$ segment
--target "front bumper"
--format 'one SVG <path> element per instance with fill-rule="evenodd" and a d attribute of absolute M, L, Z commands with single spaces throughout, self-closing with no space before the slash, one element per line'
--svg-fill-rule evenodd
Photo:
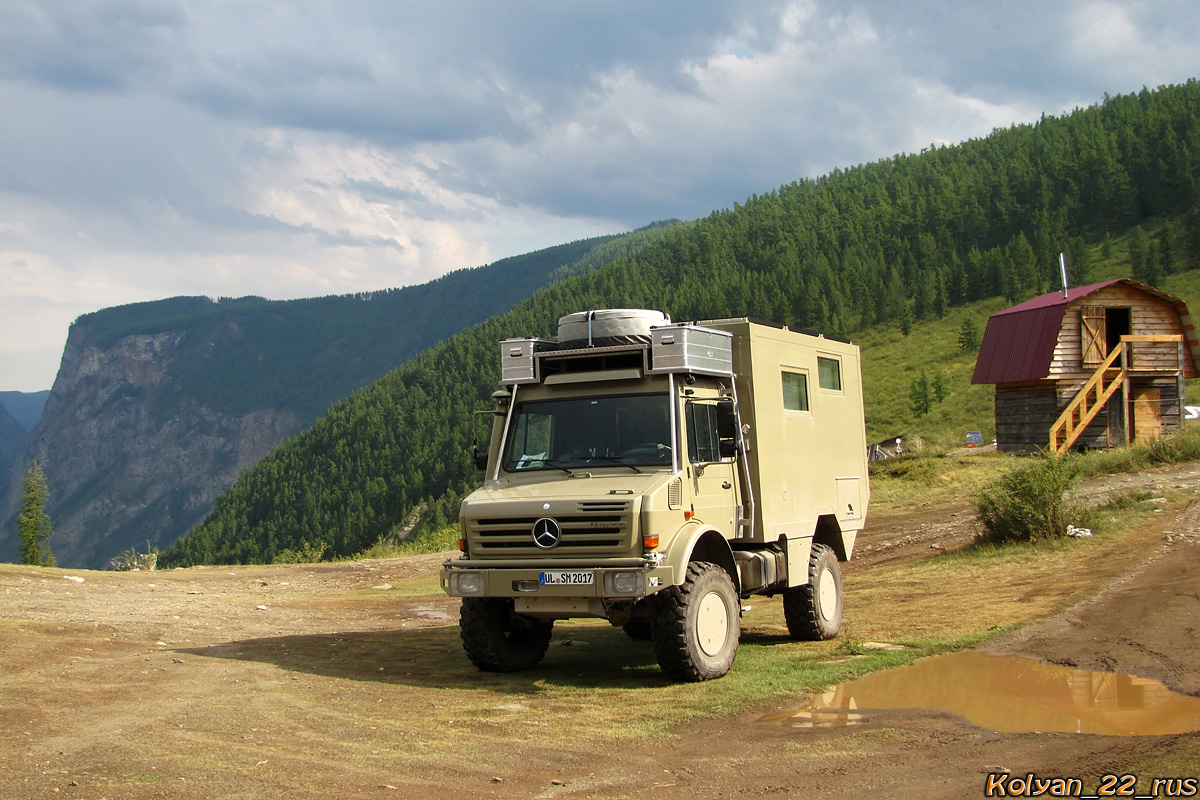
<path fill-rule="evenodd" d="M 595 560 L 575 559 L 556 559 L 552 561 L 458 559 L 445 561 L 439 575 L 441 586 L 448 595 L 459 597 L 509 597 L 518 599 L 555 598 L 570 598 L 612 600 L 637 600 L 674 583 L 673 569 L 661 563 L 661 556 L 656 553 L 643 558 L 631 558 Z M 565 572 L 584 582 L 546 584 L 543 574 Z"/>

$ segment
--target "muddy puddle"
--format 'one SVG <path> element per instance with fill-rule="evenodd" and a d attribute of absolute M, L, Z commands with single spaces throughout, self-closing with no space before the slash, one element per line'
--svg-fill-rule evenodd
<path fill-rule="evenodd" d="M 1175 693 L 1158 681 L 1125 674 L 1088 671 L 1042 663 L 1031 659 L 974 652 L 961 652 L 923 659 L 911 665 L 877 673 L 839 685 L 798 708 L 762 717 L 760 721 L 781 723 L 804 728 L 849 725 L 863 721 L 863 710 L 918 709 L 948 712 L 963 717 L 975 725 L 1001 732 L 1064 732 L 1125 736 L 1174 734 L 1200 730 L 1200 699 Z"/>

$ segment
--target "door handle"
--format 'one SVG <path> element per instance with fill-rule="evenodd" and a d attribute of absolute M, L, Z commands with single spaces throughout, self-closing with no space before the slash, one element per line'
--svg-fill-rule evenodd
<path fill-rule="evenodd" d="M 722 488 L 727 490 L 731 488 L 731 483 L 728 481 L 724 481 L 722 484 Z"/>

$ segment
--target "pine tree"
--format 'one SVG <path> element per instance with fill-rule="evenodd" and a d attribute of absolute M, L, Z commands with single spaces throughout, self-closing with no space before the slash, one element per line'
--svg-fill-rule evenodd
<path fill-rule="evenodd" d="M 932 391 L 933 399 L 938 403 L 943 402 L 949 393 L 949 389 L 946 383 L 945 377 L 943 373 L 939 372 L 935 374 L 932 384 Z"/>
<path fill-rule="evenodd" d="M 908 304 L 904 303 L 901 313 L 900 321 L 902 334 L 906 337 L 911 333 L 912 327 L 914 321 L 912 311 Z"/>
<path fill-rule="evenodd" d="M 50 546 L 52 531 L 50 519 L 45 510 L 48 494 L 45 476 L 41 467 L 35 460 L 24 478 L 24 491 L 22 504 L 17 524 L 20 541 L 20 557 L 23 564 L 54 567 L 56 562 Z"/>
<path fill-rule="evenodd" d="M 973 317 L 966 317 L 960 327 L 958 338 L 960 352 L 975 352 L 979 350 L 981 342 L 979 328 Z"/>
<path fill-rule="evenodd" d="M 1091 257 L 1089 249 L 1081 236 L 1077 236 L 1070 239 L 1067 244 L 1066 252 L 1069 282 L 1071 286 L 1082 286 L 1087 284 L 1091 267 Z"/>
<path fill-rule="evenodd" d="M 910 397 L 913 413 L 920 417 L 928 414 L 932 406 L 933 400 L 931 394 L 931 388 L 929 379 L 926 373 L 922 372 L 919 378 L 913 380 L 910 387 Z"/>

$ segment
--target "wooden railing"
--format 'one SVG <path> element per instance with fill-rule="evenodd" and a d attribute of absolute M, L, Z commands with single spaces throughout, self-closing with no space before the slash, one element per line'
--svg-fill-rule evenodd
<path fill-rule="evenodd" d="M 1122 344 L 1111 352 L 1064 410 L 1060 416 L 1050 428 L 1049 449 L 1056 454 L 1061 454 L 1071 447 L 1116 391 L 1123 387 L 1126 374 L 1124 366 L 1128 361 L 1127 356 L 1128 344 L 1122 340 Z M 1120 357 L 1122 367 L 1114 369 L 1113 364 Z"/>
<path fill-rule="evenodd" d="M 1067 406 L 1050 429 L 1048 450 L 1057 454 L 1065 453 L 1078 439 L 1118 389 L 1125 389 L 1123 396 L 1128 394 L 1128 379 L 1131 366 L 1132 344 L 1137 343 L 1180 343 L 1178 370 L 1181 383 L 1183 376 L 1183 337 L 1179 335 L 1125 335 L 1120 338 L 1120 346 L 1113 349 Z M 1123 423 L 1128 440 L 1129 426 L 1127 418 Z M 1119 357 L 1120 365 L 1114 366 Z"/>

